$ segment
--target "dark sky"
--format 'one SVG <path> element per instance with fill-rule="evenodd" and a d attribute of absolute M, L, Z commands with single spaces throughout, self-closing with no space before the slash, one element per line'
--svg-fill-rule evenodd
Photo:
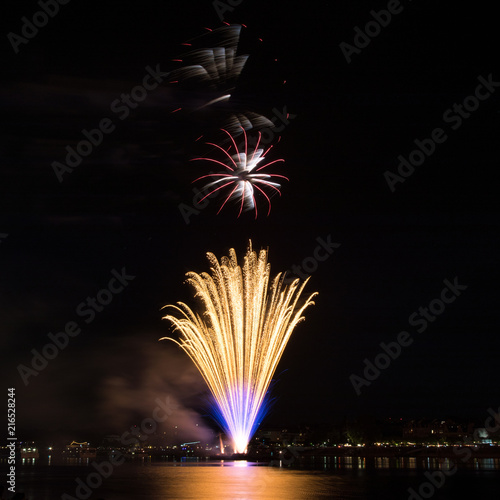
<path fill-rule="evenodd" d="M 193 110 L 208 96 L 206 89 L 159 85 L 122 121 L 110 109 L 112 102 L 142 82 L 147 66 L 171 72 L 185 42 L 222 25 L 212 2 L 72 2 L 60 6 L 59 12 L 15 53 L 7 33 L 21 34 L 23 15 L 30 19 L 40 8 L 36 2 L 16 2 L 3 17 L 3 79 L 1 83 L 0 282 L 2 381 L 17 390 L 19 429 L 25 435 L 119 431 L 151 410 L 155 397 L 172 394 L 187 417 L 196 421 L 205 389 L 190 360 L 173 344 L 156 342 L 170 331 L 159 308 L 179 300 L 191 301 L 189 288 L 183 285 L 185 271 L 207 271 L 206 251 L 222 256 L 232 247 L 242 256 L 250 237 L 255 248 L 268 248 L 273 274 L 311 260 L 320 239 L 340 244 L 329 258 L 317 263 L 307 288 L 320 294 L 291 339 L 277 371 L 276 400 L 269 423 L 325 422 L 358 415 L 487 418 L 487 408 L 499 406 L 498 373 L 500 344 L 498 302 L 498 190 L 500 85 L 481 91 L 481 100 L 469 99 L 467 105 L 478 108 L 459 116 L 454 106 L 474 94 L 482 79 L 500 83 L 495 15 L 479 4 L 438 8 L 432 1 L 404 1 L 387 25 L 347 62 L 339 44 L 354 44 L 355 28 L 363 29 L 387 3 L 317 2 L 293 7 L 290 2 L 243 1 L 224 17 L 227 22 L 244 24 L 238 52 L 250 56 L 227 105 L 204 111 Z M 257 221 L 251 212 L 238 216 L 238 206 L 228 206 L 218 215 L 219 197 L 186 220 L 179 207 L 192 205 L 193 181 L 206 166 L 189 162 L 206 146 L 196 137 L 218 138 L 219 119 L 235 107 L 273 118 L 275 111 L 291 113 L 269 158 L 285 158 L 275 171 L 291 179 L 283 184 L 281 197 L 273 197 L 271 215 L 261 199 Z M 50 164 L 64 161 L 66 147 L 83 139 L 81 129 L 94 129 L 103 118 L 111 118 L 116 127 L 60 184 Z M 57 333 L 73 320 L 83 329 L 26 387 L 17 371 L 20 364 L 31 366 L 32 349 L 43 350 L 49 332 Z M 365 358 L 373 362 L 383 343 L 393 342 L 401 331 L 407 331 L 414 341 L 358 396 L 349 377 L 363 374 Z M 109 284 L 112 269 L 135 277 L 89 324 L 76 308 Z M 407 157 L 438 128 L 444 130 L 430 155 L 392 192 L 383 172 L 397 173 L 399 155 Z M 446 280 L 468 287 L 423 329 L 408 317 L 441 296 Z"/>

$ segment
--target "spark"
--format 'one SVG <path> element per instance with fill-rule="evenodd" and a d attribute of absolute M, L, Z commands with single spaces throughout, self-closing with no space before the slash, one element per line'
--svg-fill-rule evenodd
<path fill-rule="evenodd" d="M 175 310 L 177 314 L 164 316 L 179 334 L 179 340 L 165 336 L 159 340 L 171 340 L 181 347 L 196 365 L 212 393 L 216 406 L 216 417 L 223 429 L 232 440 L 235 453 L 245 453 L 248 444 L 266 410 L 267 397 L 271 381 L 285 348 L 296 325 L 304 319 L 303 311 L 313 303 L 314 293 L 299 304 L 299 299 L 309 278 L 302 282 L 298 278 L 288 285 L 284 284 L 284 273 L 279 273 L 271 279 L 267 250 L 253 251 L 250 241 L 242 266 L 238 265 L 235 249 L 229 249 L 229 255 L 222 258 L 220 263 L 212 253 L 206 253 L 211 266 L 211 274 L 190 272 L 186 274 L 186 282 L 194 288 L 195 295 L 202 307 L 201 312 L 196 313 L 184 303 L 165 306 Z"/>
<path fill-rule="evenodd" d="M 234 85 L 241 73 L 249 56 L 245 55 L 237 55 L 241 26 L 237 25 L 232 25 L 213 30 L 206 28 L 210 33 L 203 35 L 193 46 L 195 39 L 185 42 L 183 46 L 191 48 L 172 61 L 185 63 L 185 65 L 172 72 L 178 79 L 184 81 L 196 78 L 203 87 L 207 86 L 213 91 L 220 91 L 227 95 Z"/>
<path fill-rule="evenodd" d="M 258 113 L 236 107 L 228 108 L 227 105 L 237 82 L 241 75 L 249 56 L 238 54 L 238 47 L 242 25 L 233 25 L 226 23 L 226 25 L 183 43 L 184 52 L 173 60 L 182 64 L 171 72 L 171 77 L 182 86 L 186 85 L 191 89 L 196 89 L 198 98 L 202 98 L 202 102 L 187 103 L 183 106 L 184 110 L 198 111 L 202 109 L 207 109 L 211 112 L 219 113 L 223 116 L 222 127 L 234 134 L 239 133 L 239 126 L 244 126 L 246 130 L 269 128 L 274 126 L 273 122 Z"/>
<path fill-rule="evenodd" d="M 202 157 L 192 159 L 191 161 L 202 160 L 211 162 L 226 169 L 225 173 L 213 173 L 199 177 L 192 182 L 196 182 L 202 179 L 213 178 L 204 188 L 213 189 L 200 200 L 200 203 L 209 196 L 225 187 L 231 190 L 219 209 L 218 214 L 230 199 L 240 200 L 239 217 L 244 210 L 255 210 L 255 219 L 259 215 L 255 196 L 256 191 L 267 200 L 269 216 L 271 209 L 270 197 L 264 189 L 270 189 L 272 193 L 277 193 L 281 196 L 280 183 L 274 182 L 274 178 L 290 179 L 282 175 L 261 172 L 262 170 L 278 162 L 283 162 L 283 159 L 276 159 L 259 167 L 259 163 L 264 160 L 272 145 L 265 151 L 259 147 L 261 140 L 261 135 L 259 131 L 257 142 L 254 148 L 250 152 L 246 130 L 240 126 L 244 136 L 244 150 L 240 151 L 231 133 L 226 130 L 222 129 L 230 139 L 231 143 L 227 150 L 214 143 L 206 143 L 216 148 L 223 153 L 223 161 L 214 158 Z"/>

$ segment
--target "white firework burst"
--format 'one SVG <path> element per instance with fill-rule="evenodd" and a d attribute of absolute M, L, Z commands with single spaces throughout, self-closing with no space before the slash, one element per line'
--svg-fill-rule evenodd
<path fill-rule="evenodd" d="M 211 189 L 200 201 L 201 202 L 214 193 L 224 191 L 229 192 L 217 213 L 221 211 L 229 200 L 238 200 L 240 204 L 238 218 L 244 210 L 255 210 L 255 219 L 258 214 L 256 195 L 262 195 L 268 202 L 268 216 L 271 209 L 271 195 L 277 193 L 281 195 L 280 184 L 274 181 L 274 178 L 290 179 L 282 175 L 266 173 L 262 171 L 273 164 L 285 161 L 281 159 L 277 159 L 262 165 L 259 164 L 264 160 L 272 145 L 266 150 L 259 148 L 261 140 L 261 135 L 259 131 L 256 146 L 250 150 L 245 129 L 241 127 L 244 137 L 244 150 L 240 151 L 233 136 L 226 130 L 222 129 L 230 138 L 231 144 L 227 150 L 219 145 L 212 143 L 206 143 L 224 152 L 224 161 L 206 157 L 193 158 L 193 161 L 200 160 L 208 161 L 224 167 L 227 171 L 216 173 L 211 173 L 197 178 L 194 182 L 204 179 L 214 179 L 205 185 L 205 189 Z"/>

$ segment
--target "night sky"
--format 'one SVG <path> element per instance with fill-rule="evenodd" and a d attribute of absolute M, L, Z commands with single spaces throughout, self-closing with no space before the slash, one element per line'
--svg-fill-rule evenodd
<path fill-rule="evenodd" d="M 118 433 L 151 412 L 156 397 L 173 396 L 186 426 L 202 415 L 206 386 L 187 356 L 175 344 L 157 341 L 172 331 L 159 308 L 182 300 L 194 305 L 183 274 L 208 270 L 207 250 L 221 258 L 232 247 L 242 257 L 250 238 L 255 249 L 268 248 L 272 274 L 305 264 L 312 274 L 307 290 L 320 294 L 295 331 L 276 372 L 275 403 L 267 423 L 334 422 L 347 416 L 475 418 L 480 424 L 500 403 L 498 376 L 500 346 L 498 300 L 499 205 L 498 198 L 500 79 L 496 16 L 485 7 L 458 4 L 445 8 L 428 1 L 388 2 L 398 13 L 372 38 L 366 47 L 344 54 L 354 37 L 388 3 L 312 2 L 292 8 L 292 3 L 243 0 L 223 17 L 227 23 L 243 23 L 238 53 L 250 56 L 227 105 L 195 111 L 208 94 L 205 88 L 160 84 L 123 120 L 110 108 L 113 102 L 142 82 L 148 67 L 172 72 L 184 43 L 223 25 L 212 2 L 72 2 L 67 3 L 36 35 L 15 49 L 6 34 L 21 34 L 23 15 L 31 20 L 40 8 L 36 2 L 16 2 L 3 16 L 3 75 L 0 87 L 1 112 L 0 252 L 1 378 L 5 387 L 16 387 L 18 430 L 25 438 L 54 435 L 83 439 L 95 434 Z M 220 122 L 229 110 L 248 110 L 275 119 L 280 129 L 268 159 L 285 158 L 274 171 L 291 179 L 282 183 L 282 197 L 274 196 L 269 217 L 265 200 L 260 198 L 258 219 L 251 211 L 238 216 L 238 206 L 229 204 L 217 215 L 222 199 L 217 197 L 195 213 L 180 211 L 193 206 L 193 181 L 211 166 L 189 161 L 206 148 L 204 141 L 220 138 Z M 116 126 L 71 173 L 58 182 L 51 163 L 65 161 L 65 147 L 83 139 L 82 129 L 92 130 L 106 117 Z M 414 341 L 357 395 L 350 376 L 363 376 L 365 358 L 373 362 L 383 343 L 393 342 L 405 330 Z M 61 332 L 72 321 L 82 329 L 39 374 L 23 382 L 17 367 L 31 365 L 34 349 L 41 353 L 51 333 Z M 85 314 L 80 304 L 107 287 L 114 272 L 130 276 L 125 286 L 102 311 Z M 439 141 L 410 174 L 389 186 L 386 171 L 398 175 L 399 155 L 408 159 L 418 140 L 428 145 L 434 130 Z M 327 259 L 311 263 L 320 240 L 334 243 Z M 461 287 L 449 305 L 439 301 L 446 281 Z M 440 312 L 426 321 L 418 311 L 431 303 Z M 469 99 L 483 81 L 480 99 Z"/>

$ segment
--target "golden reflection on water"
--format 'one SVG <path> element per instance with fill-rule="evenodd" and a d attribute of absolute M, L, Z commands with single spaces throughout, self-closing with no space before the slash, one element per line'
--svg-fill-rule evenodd
<path fill-rule="evenodd" d="M 153 473 L 152 480 L 156 483 L 155 488 L 164 494 L 165 498 L 218 500 L 225 499 L 248 499 L 271 500 L 284 499 L 288 500 L 301 499 L 331 498 L 335 491 L 340 492 L 343 485 L 343 479 L 317 472 L 283 469 L 275 467 L 259 466 L 248 463 L 233 462 L 234 464 L 221 464 L 178 466 L 166 466 L 150 467 Z"/>
<path fill-rule="evenodd" d="M 396 482 L 390 496 L 373 496 L 369 498 L 401 498 L 395 493 L 407 490 L 409 477 L 423 476 L 423 472 L 452 466 L 451 462 L 444 459 L 425 457 L 401 457 L 397 459 L 384 457 L 310 457 L 308 464 L 301 462 L 301 466 L 314 468 L 294 468 L 274 466 L 243 461 L 230 462 L 218 461 L 202 461 L 197 463 L 175 462 L 129 462 L 115 468 L 113 472 L 94 493 L 95 497 L 110 500 L 140 499 L 145 500 L 255 500 L 344 499 L 348 498 L 357 500 L 365 498 L 368 490 L 378 495 L 379 485 L 386 485 L 387 472 L 398 471 L 391 479 Z M 95 468 L 67 462 L 63 465 L 51 465 L 47 471 L 46 463 L 36 465 L 31 461 L 25 460 L 19 466 L 19 485 L 23 484 L 27 498 L 50 500 L 61 497 L 64 492 L 74 496 L 76 477 L 85 478 Z M 500 459 L 471 459 L 463 468 L 472 471 L 482 478 L 487 470 L 500 470 Z M 6 464 L 6 459 L 0 459 L 0 465 Z"/>
<path fill-rule="evenodd" d="M 387 457 L 376 457 L 375 460 L 375 468 L 388 468 L 389 466 L 389 458 Z"/>

